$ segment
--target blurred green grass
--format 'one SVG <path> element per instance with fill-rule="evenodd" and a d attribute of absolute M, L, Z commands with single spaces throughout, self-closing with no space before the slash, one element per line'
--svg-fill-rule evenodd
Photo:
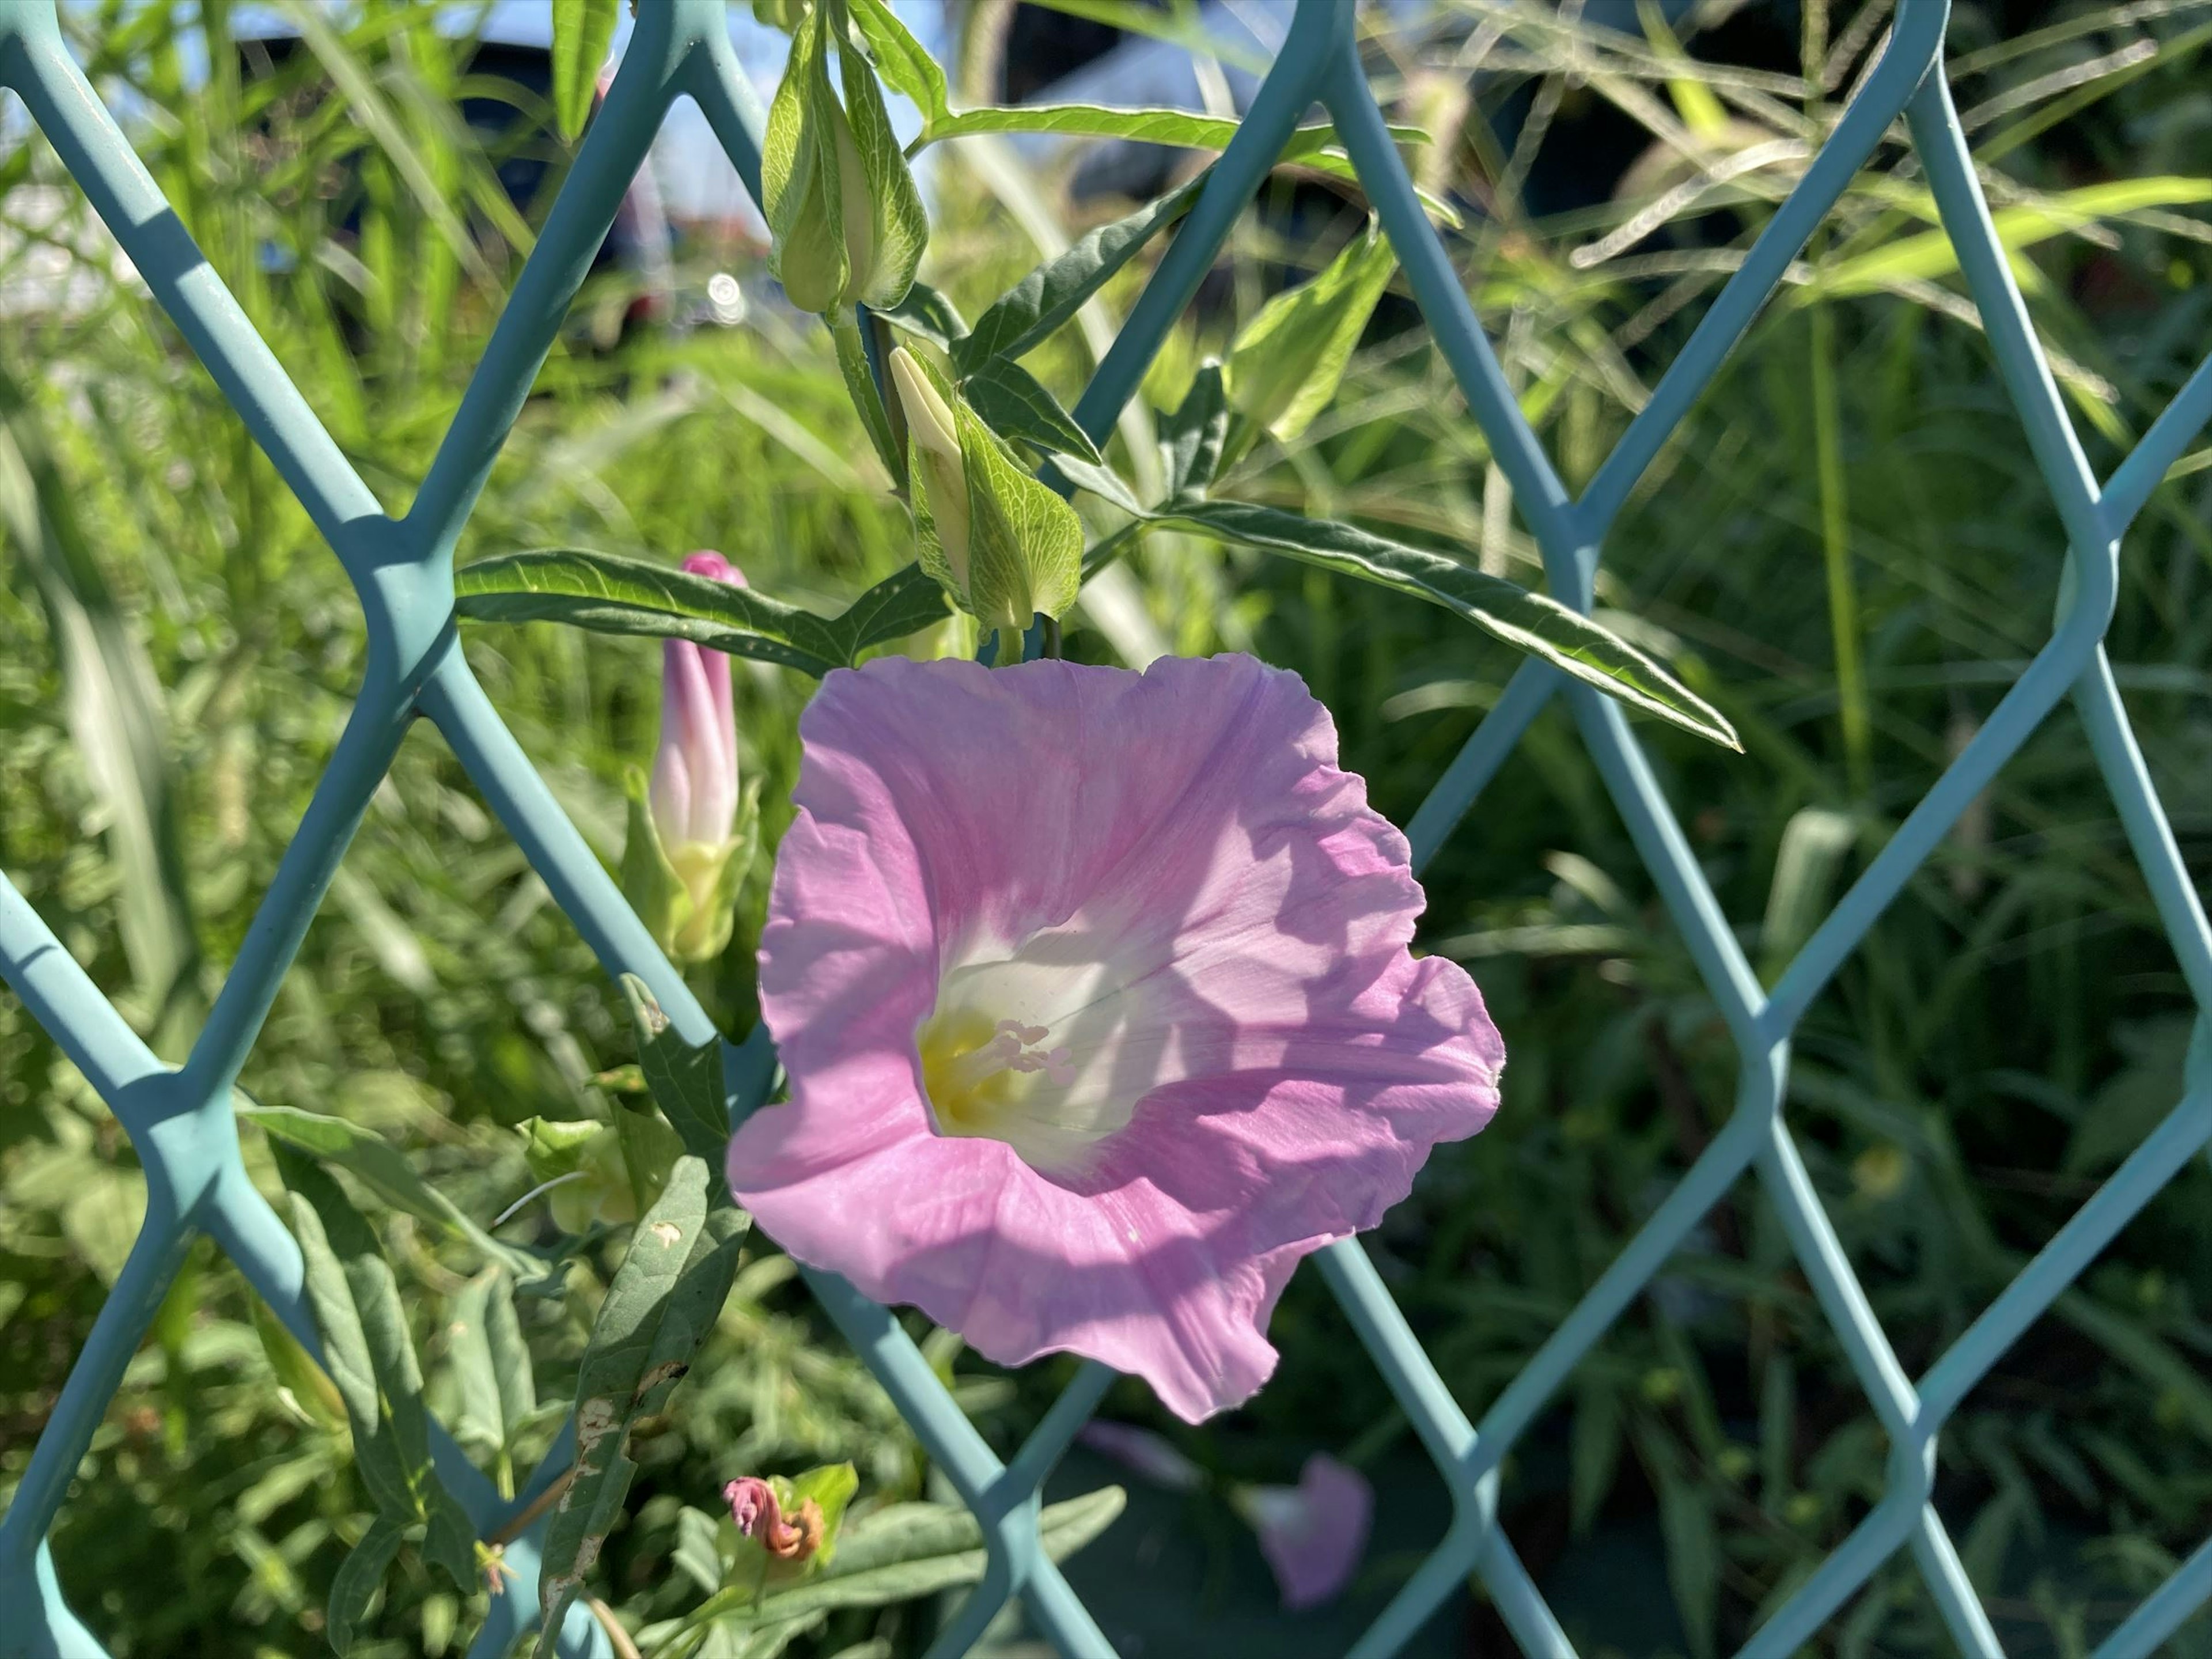
<path fill-rule="evenodd" d="M 1741 759 L 1646 726 L 1654 762 L 1727 912 L 1769 974 L 1911 806 L 2046 635 L 2063 542 L 1898 150 L 1887 150 L 1657 464 L 1609 542 L 1600 605 L 1715 702 L 1745 735 Z M 361 668 L 356 613 L 336 564 L 163 321 L 125 285 L 84 309 L 10 318 L 2 473 L 0 865 L 165 1056 L 198 1021 L 326 760 Z M 2062 709 L 1924 869 L 1808 1018 L 1790 1110 L 1816 1183 L 1908 1372 L 1923 1366 L 2177 1098 L 2186 999 L 2077 727 Z M 1506 1034 L 1513 1063 L 1494 1127 L 1443 1150 L 1370 1244 L 1449 1385 L 1480 1411 L 1583 1292 L 1723 1119 L 1734 1061 L 1716 1015 L 1563 714 L 1541 719 L 1430 870 L 1424 946 L 1468 961 Z M 157 9 L 85 20 L 89 66 L 173 117 L 134 136 L 195 236 L 387 507 L 404 507 L 528 239 L 498 207 L 487 161 L 447 113 L 461 56 L 418 9 L 385 9 L 265 82 L 234 74 L 219 6 L 169 24 Z M 1506 1468 L 1505 1523 L 1589 1651 L 1728 1649 L 1843 1536 L 1878 1492 L 1883 1443 L 1770 1212 L 1749 1188 L 1717 1211 Z M 433 733 L 411 736 L 349 854 L 243 1079 L 264 1099 L 375 1125 L 470 1212 L 489 1218 L 527 1185 L 505 1125 L 604 1114 L 625 1020 L 586 952 Z M 1937 1499 L 2014 1654 L 2077 1653 L 2196 1545 L 2212 1511 L 2212 1175 L 2194 1164 L 1972 1396 L 1944 1441 Z M 904 514 L 878 489 L 824 340 L 769 314 L 744 331 L 642 333 L 556 354 L 471 521 L 461 556 L 579 542 L 673 558 L 714 545 L 785 598 L 830 606 L 910 556 Z M 343 1445 L 278 1398 L 236 1277 L 203 1246 L 118 1397 L 54 1540 L 64 1584 L 118 1656 L 313 1651 L 329 1577 L 364 1518 Z M 2089 26 L 2038 44 L 1962 9 L 1953 46 L 1988 189 L 2065 227 L 2018 256 L 2101 473 L 2212 342 L 2212 235 L 2182 185 L 2211 181 L 2202 32 L 2185 18 Z M 1330 707 L 1377 806 L 1401 823 L 1517 660 L 1437 614 L 1365 587 L 1158 533 L 1129 562 L 1130 578 L 1071 631 L 1071 653 L 1097 659 L 1247 648 L 1297 670 Z M 1635 204 L 1533 220 L 1516 202 L 1525 161 L 1479 121 L 1443 164 L 1485 208 L 1456 254 L 1570 485 L 1579 484 L 1786 185 L 1786 167 L 1757 169 L 1652 238 L 1593 258 Z M 919 1492 L 924 1470 L 895 1413 L 763 1243 L 670 1429 L 650 1449 L 611 1578 L 623 1606 L 661 1612 L 678 1504 L 752 1469 L 852 1457 L 866 1491 Z M 12 999 L 0 1000 L 0 1502 L 131 1238 L 137 1178 L 127 1143 Z M 1384 317 L 1335 407 L 1291 451 L 1260 449 L 1229 490 L 1391 527 L 1533 581 L 1533 562 L 1443 368 L 1403 314 Z M 2135 722 L 2193 869 L 2212 832 L 2209 481 L 2200 471 L 2160 490 L 2127 546 L 2110 648 Z M 492 699 L 611 863 L 623 768 L 649 753 L 658 676 L 651 646 L 550 629 L 482 629 L 468 641 Z M 1279 1377 L 1250 1407 L 1186 1446 L 1238 1479 L 1284 1480 L 1326 1445 L 1384 1479 L 1384 1505 L 1435 1512 L 1409 1434 L 1311 1274 L 1285 1298 Z M 1627 74 L 1616 40 L 1518 22 L 1477 107 L 1608 97 L 1652 131 L 1662 180 L 1705 106 Z M 978 161 L 974 189 L 943 190 L 932 272 L 971 313 L 1030 264 L 1059 205 L 1016 170 Z M 1310 266 L 1356 219 L 1289 246 L 1259 227 L 1149 389 L 1167 403 L 1279 262 Z M 784 818 L 805 681 L 776 669 L 739 672 L 744 760 Z M 1838 1653 L 1942 1651 L 1945 1638 L 1908 1569 L 1879 1579 L 1837 1624 Z M 364 1650 L 441 1654 L 472 1626 L 419 1567 Z M 1588 1559 L 1643 1561 L 1680 1603 L 1643 1649 L 1604 1620 Z M 1010 1442 L 1060 1375 L 957 1360 L 963 1397 L 996 1441 Z M 1196 1603 L 1254 1592 L 1250 1543 L 1203 1503 L 1174 1535 L 1200 1565 Z M 388 1237 L 428 1338 L 471 1263 L 389 1217 Z M 1849 82 L 1814 99 L 1682 75 L 1737 118 L 1802 134 Z M 592 1296 L 535 1310 L 529 1328 L 548 1373 L 574 1366 Z M 836 1626 L 822 1650 L 878 1634 L 919 1651 L 926 1608 Z M 0 209 L 57 179 L 36 144 L 0 160 Z M 1505 1653 L 1480 1608 L 1452 1609 L 1437 1652 Z M 1417 40 L 1377 53 L 1385 92 L 1422 90 Z M 1087 348 L 1073 331 L 1035 361 L 1065 392 Z M 2121 177 L 2178 180 L 2149 206 L 2091 195 Z M 359 234 L 333 237 L 332 178 L 357 178 Z M 1623 72 L 1565 90 L 1568 44 Z M 1368 1588 L 1387 1589 L 1413 1558 L 1378 1552 Z M 329 102 L 313 88 L 334 60 L 359 91 Z M 742 1005 L 741 965 L 712 988 L 726 1013 Z M 1109 1410 L 1156 1421 L 1139 1385 Z"/>

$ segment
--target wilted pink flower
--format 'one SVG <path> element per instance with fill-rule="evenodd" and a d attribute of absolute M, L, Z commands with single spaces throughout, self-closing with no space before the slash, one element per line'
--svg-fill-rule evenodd
<path fill-rule="evenodd" d="M 830 674 L 800 721 L 805 752 L 761 947 L 761 1004 L 790 1079 L 790 1103 L 754 1113 L 732 1139 L 730 1186 L 766 1230 L 801 1261 L 841 1273 L 877 1300 L 915 1304 L 1000 1364 L 1070 1350 L 1146 1377 L 1167 1407 L 1193 1422 L 1249 1397 L 1275 1363 L 1262 1328 L 1299 1257 L 1376 1223 L 1406 1192 L 1434 1143 L 1478 1131 L 1493 1113 L 1504 1050 L 1473 981 L 1453 963 L 1407 952 L 1421 898 L 1401 836 L 1366 806 L 1362 781 L 1337 769 L 1334 724 L 1295 677 L 1243 656 L 1161 660 L 1144 673 L 1047 660 L 1007 670 L 891 659 Z"/>
<path fill-rule="evenodd" d="M 758 1542 L 771 1557 L 782 1560 L 803 1560 L 812 1554 L 823 1541 L 826 1526 L 820 1504 L 812 1498 L 805 1499 L 787 1516 L 770 1483 L 757 1477 L 746 1477 L 727 1483 L 723 1494 L 731 1509 L 732 1521 L 742 1534 Z"/>
<path fill-rule="evenodd" d="M 719 849 L 730 839 L 739 799 L 738 753 L 728 657 L 724 653 L 672 637 L 663 644 L 663 698 L 659 742 L 651 772 L 649 797 L 654 824 L 671 861 L 681 874 L 688 868 L 680 850 L 688 847 Z M 684 559 L 684 570 L 734 586 L 745 586 L 744 576 L 719 553 L 702 550 Z"/>
<path fill-rule="evenodd" d="M 732 1521 L 740 1533 L 748 1537 L 752 1537 L 763 1516 L 775 1513 L 778 1507 L 772 1490 L 768 1482 L 757 1477 L 745 1477 L 727 1483 L 723 1494 L 731 1509 Z"/>
<path fill-rule="evenodd" d="M 1261 1549 L 1277 1580 L 1284 1606 L 1295 1610 L 1334 1600 L 1349 1583 L 1364 1551 L 1371 1518 L 1373 1495 L 1370 1482 L 1355 1470 L 1328 1455 L 1317 1453 L 1307 1459 L 1297 1486 L 1255 1486 L 1240 1489 L 1233 1502 L 1255 1528 Z"/>
<path fill-rule="evenodd" d="M 1125 1424 L 1101 1421 L 1085 1425 L 1078 1438 L 1089 1448 L 1119 1462 L 1154 1484 L 1170 1491 L 1188 1492 L 1202 1486 L 1205 1478 L 1200 1468 L 1164 1437 L 1151 1431 Z"/>

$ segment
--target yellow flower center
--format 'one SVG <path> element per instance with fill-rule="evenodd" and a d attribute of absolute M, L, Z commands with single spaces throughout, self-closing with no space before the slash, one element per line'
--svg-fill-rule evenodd
<path fill-rule="evenodd" d="M 969 1008 L 951 1008 L 933 1013 L 916 1031 L 926 1091 L 940 1133 L 1011 1139 L 1009 1116 L 1018 1114 L 1038 1076 L 1064 1087 L 1073 1080 L 1066 1048 L 1046 1049 L 1049 1030 L 1006 1019 L 992 1022 L 988 1014 Z"/>

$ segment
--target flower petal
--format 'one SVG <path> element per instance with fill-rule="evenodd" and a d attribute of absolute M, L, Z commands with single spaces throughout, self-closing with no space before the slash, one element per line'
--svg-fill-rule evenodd
<path fill-rule="evenodd" d="M 1294 1610 L 1316 1606 L 1336 1598 L 1350 1582 L 1365 1550 L 1374 1498 L 1370 1483 L 1358 1472 L 1327 1454 L 1316 1453 L 1307 1460 L 1297 1487 L 1249 1487 L 1237 1495 L 1239 1507 L 1255 1527 L 1261 1552 L 1275 1576 L 1285 1607 Z"/>

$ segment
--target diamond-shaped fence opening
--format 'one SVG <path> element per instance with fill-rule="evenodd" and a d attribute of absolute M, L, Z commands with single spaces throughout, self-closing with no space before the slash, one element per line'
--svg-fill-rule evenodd
<path fill-rule="evenodd" d="M 2212 360 L 2203 364 L 2101 488 L 2089 472 L 1991 223 L 1940 64 L 1947 0 L 1901 0 L 1879 63 L 1583 494 L 1571 497 L 1528 426 L 1401 161 L 1362 72 L 1347 0 L 1300 0 L 1279 59 L 1075 411 L 1093 437 L 1104 436 L 1304 111 L 1324 105 L 1564 599 L 1587 608 L 1602 540 L 1631 492 L 1878 141 L 1904 118 L 2068 549 L 2051 638 L 1768 992 L 1760 988 L 1619 705 L 1534 662 L 1523 665 L 1407 826 L 1417 869 L 1438 849 L 1543 707 L 1562 695 L 1739 1052 L 1735 1111 L 1632 1241 L 1476 1423 L 1463 1413 L 1356 1241 L 1324 1251 L 1317 1267 L 1451 1490 L 1454 1520 L 1352 1654 L 1392 1655 L 1473 1574 L 1528 1654 L 1563 1656 L 1574 1650 L 1496 1519 L 1500 1466 L 1574 1370 L 1729 1190 L 1747 1174 L 1772 1206 L 1891 1447 L 1881 1500 L 1746 1644 L 1747 1656 L 1793 1654 L 1887 1562 L 1907 1551 L 1960 1650 L 1996 1656 L 1996 1638 L 1930 1499 L 1939 1432 L 1966 1395 L 2212 1135 L 2212 1047 L 2200 1022 L 2183 1101 L 1921 1377 L 1903 1370 L 1840 1246 L 1784 1119 L 1791 1036 L 1802 1016 L 1968 805 L 2069 693 L 2198 1010 L 2212 1007 L 2212 937 L 2124 714 L 2104 650 L 2123 534 L 2212 410 Z M 98 1656 L 99 1642 L 68 1610 L 44 1541 L 102 1413 L 191 1241 L 210 1235 L 304 1345 L 317 1350 L 297 1248 L 240 1164 L 230 1090 L 314 911 L 411 718 L 429 718 L 608 971 L 641 976 L 688 1042 L 714 1041 L 713 1028 L 501 721 L 457 648 L 451 550 L 623 192 L 672 100 L 694 97 L 757 197 L 761 118 L 730 47 L 722 0 L 669 0 L 640 9 L 635 36 L 408 514 L 385 515 L 198 250 L 67 52 L 52 0 L 20 0 L 0 10 L 0 82 L 13 89 L 345 566 L 362 604 L 369 650 L 358 703 L 203 1029 L 181 1067 L 158 1062 L 11 884 L 0 882 L 0 971 L 130 1133 L 148 1176 L 148 1216 L 0 1524 L 0 1654 Z M 985 1528 L 989 1567 L 931 1650 L 962 1654 L 1012 1597 L 1065 1655 L 1106 1656 L 1112 1649 L 1039 1542 L 1039 1488 L 1114 1378 L 1086 1364 L 1010 1461 L 992 1453 L 892 1315 L 827 1273 L 808 1282 Z M 535 1528 L 507 1535 L 567 1466 L 568 1437 L 507 1503 L 447 1441 L 436 1462 L 481 1536 L 505 1538 L 513 1581 L 471 1652 L 501 1654 L 535 1613 Z M 2105 1639 L 2098 1659 L 2148 1655 L 2212 1595 L 2210 1540 Z M 723 1051 L 732 1115 L 759 1104 L 775 1071 L 763 1039 Z M 606 1638 L 580 1611 L 563 1632 L 565 1652 L 606 1654 Z"/>

